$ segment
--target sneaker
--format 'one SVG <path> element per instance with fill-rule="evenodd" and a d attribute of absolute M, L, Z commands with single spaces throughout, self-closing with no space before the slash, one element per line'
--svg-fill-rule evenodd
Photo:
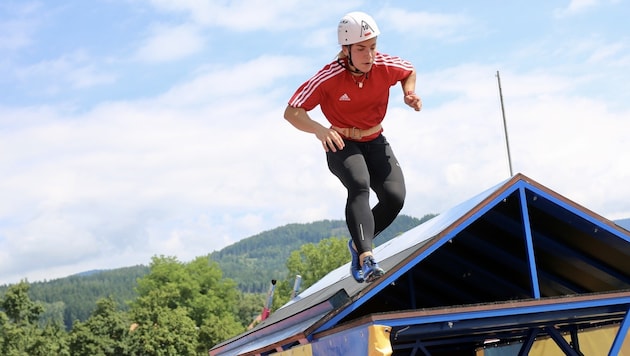
<path fill-rule="evenodd" d="M 372 256 L 367 256 L 363 261 L 362 273 L 366 283 L 370 283 L 374 281 L 384 275 L 385 271 L 381 268 L 379 266 Z"/>
<path fill-rule="evenodd" d="M 352 243 L 352 239 L 350 239 L 348 243 L 348 248 L 351 254 L 352 259 L 350 267 L 350 271 L 352 276 L 358 283 L 362 283 L 364 280 L 363 276 L 363 272 L 360 265 L 358 252 L 353 248 Z"/>

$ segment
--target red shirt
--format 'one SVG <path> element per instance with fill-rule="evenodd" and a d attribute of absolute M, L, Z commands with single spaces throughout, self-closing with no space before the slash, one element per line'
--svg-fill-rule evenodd
<path fill-rule="evenodd" d="M 387 109 L 390 87 L 409 76 L 413 69 L 412 63 L 397 57 L 380 53 L 376 53 L 373 66 L 366 77 L 355 77 L 345 68 L 336 61 L 325 66 L 316 74 L 298 88 L 289 101 L 289 106 L 302 108 L 309 111 L 319 105 L 327 120 L 334 126 L 345 128 L 351 128 L 368 129 L 377 125 L 383 121 Z M 360 141 L 367 141 L 377 137 L 380 132 L 367 137 L 363 137 Z M 363 85 L 361 89 L 357 82 L 363 80 Z"/>

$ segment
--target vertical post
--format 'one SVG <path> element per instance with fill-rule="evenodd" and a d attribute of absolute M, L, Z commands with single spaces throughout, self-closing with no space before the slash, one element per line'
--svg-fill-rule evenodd
<path fill-rule="evenodd" d="M 298 293 L 300 288 L 302 276 L 298 274 L 299 275 L 296 275 L 293 287 L 293 289 L 291 293 L 291 299 L 293 299 Z"/>
<path fill-rule="evenodd" d="M 506 143 L 508 162 L 509 166 L 510 176 L 511 178 L 513 175 L 512 164 L 510 150 L 506 120 L 502 91 L 500 77 L 498 69 L 496 75 L 497 76 L 501 107 L 503 122 L 505 139 Z"/>
<path fill-rule="evenodd" d="M 271 285 L 268 291 L 266 302 L 261 315 L 261 320 L 265 320 L 269 315 L 272 307 L 274 293 L 276 284 L 276 280 L 272 278 L 271 283 Z"/>

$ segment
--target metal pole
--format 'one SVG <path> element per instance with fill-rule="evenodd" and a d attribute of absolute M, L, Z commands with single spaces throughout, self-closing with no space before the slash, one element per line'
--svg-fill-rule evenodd
<path fill-rule="evenodd" d="M 497 76 L 501 107 L 503 122 L 506 145 L 508 161 L 509 165 L 510 177 L 514 176 L 513 175 L 512 164 L 510 150 L 506 120 L 504 105 L 502 91 L 500 77 L 498 69 L 496 75 Z"/>
<path fill-rule="evenodd" d="M 298 294 L 300 287 L 302 278 L 301 275 L 297 274 L 295 278 L 293 289 L 291 293 L 291 299 L 292 299 Z"/>
<path fill-rule="evenodd" d="M 273 279 L 271 281 L 271 285 L 268 291 L 267 297 L 265 305 L 261 314 L 261 320 L 265 320 L 269 315 L 272 307 L 275 288 L 276 286 L 276 281 L 277 280 Z"/>

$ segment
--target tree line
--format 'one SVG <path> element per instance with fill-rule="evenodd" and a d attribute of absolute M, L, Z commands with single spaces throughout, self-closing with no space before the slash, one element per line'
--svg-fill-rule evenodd
<path fill-rule="evenodd" d="M 75 320 L 69 332 L 55 317 L 43 321 L 46 309 L 44 303 L 31 299 L 29 295 L 30 284 L 25 281 L 9 286 L 0 300 L 0 354 L 9 356 L 68 355 L 207 355 L 208 349 L 220 341 L 244 331 L 256 312 L 254 308 L 262 305 L 262 296 L 246 295 L 240 292 L 233 281 L 223 277 L 217 263 L 204 256 L 185 264 L 172 257 L 160 256 L 152 259 L 148 274 L 138 279 L 135 299 L 129 301 L 125 311 L 113 296 L 99 299 L 91 315 L 84 321 Z"/>
<path fill-rule="evenodd" d="M 62 323 L 66 330 L 70 330 L 75 320 L 85 321 L 92 313 L 96 307 L 96 301 L 104 297 L 111 297 L 122 310 L 128 310 L 127 301 L 135 299 L 137 295 L 135 288 L 138 279 L 146 275 L 150 271 L 148 266 L 139 265 L 135 266 L 103 271 L 92 271 L 53 280 L 30 283 L 29 295 L 32 300 L 39 301 L 44 305 L 45 311 L 40 318 L 43 323 L 53 321 Z M 0 290 L 0 295 L 8 289 L 4 285 Z"/>
<path fill-rule="evenodd" d="M 180 262 L 175 257 L 163 256 L 153 257 L 149 266 L 137 266 L 116 270 L 69 277 L 58 280 L 31 284 L 26 281 L 0 288 L 0 354 L 9 356 L 44 355 L 206 355 L 209 348 L 246 330 L 258 321 L 266 299 L 266 293 L 272 278 L 278 280 L 272 311 L 289 301 L 293 286 L 293 279 L 296 274 L 302 275 L 302 289 L 306 288 L 332 270 L 348 262 L 346 229 L 336 221 L 325 221 L 311 225 L 288 225 L 285 230 L 272 231 L 246 239 L 217 253 L 199 257 L 190 262 Z M 432 217 L 427 215 L 421 220 L 403 216 L 375 241 L 382 243 Z M 236 261 L 249 261 L 244 270 L 258 273 L 255 289 L 250 283 L 254 280 L 230 278 L 222 267 Z M 280 231 L 284 237 L 275 240 L 270 236 Z M 341 236 L 323 238 L 332 231 Z"/>
<path fill-rule="evenodd" d="M 266 293 L 271 279 L 281 280 L 285 278 L 293 278 L 285 264 L 291 252 L 297 250 L 304 244 L 316 243 L 329 236 L 349 237 L 344 220 L 324 220 L 304 224 L 291 224 L 280 227 L 243 239 L 232 245 L 210 254 L 210 259 L 218 263 L 224 277 L 232 279 L 237 285 L 240 291 L 247 294 L 255 294 Z M 137 295 L 136 290 L 137 279 L 149 273 L 149 266 L 138 265 L 110 270 L 95 270 L 57 279 L 30 283 L 29 294 L 30 298 L 43 303 L 45 310 L 40 318 L 44 323 L 48 321 L 62 322 L 66 330 L 70 330 L 75 320 L 85 321 L 95 309 L 97 300 L 104 297 L 111 297 L 121 309 L 126 311 L 129 307 L 127 301 L 135 299 Z M 417 225 L 429 217 L 418 219 L 402 215 L 374 241 L 378 245 Z M 8 285 L 0 286 L 0 295 L 6 292 Z"/>
<path fill-rule="evenodd" d="M 242 293 L 232 279 L 224 278 L 218 264 L 207 256 L 197 258 L 191 262 L 183 263 L 172 257 L 161 256 L 152 258 L 148 274 L 138 279 L 136 291 L 137 297 L 129 302 L 125 311 L 113 296 L 99 299 L 95 309 L 85 321 L 75 320 L 68 332 L 59 319 L 51 318 L 43 320 L 46 310 L 44 303 L 32 300 L 29 295 L 30 284 L 26 281 L 11 285 L 0 299 L 0 354 L 8 356 L 42 356 L 46 355 L 75 356 L 101 355 L 106 356 L 133 356 L 146 355 L 167 356 L 206 355 L 211 347 L 243 332 L 260 320 L 260 313 L 265 300 L 265 294 Z M 308 287 L 330 271 L 348 262 L 348 256 L 345 250 L 347 238 L 330 237 L 316 244 L 310 243 L 303 245 L 298 251 L 293 251 L 285 263 L 291 275 L 300 274 L 304 276 L 303 287 Z M 293 281 L 286 279 L 278 282 L 272 311 L 289 301 Z"/>

